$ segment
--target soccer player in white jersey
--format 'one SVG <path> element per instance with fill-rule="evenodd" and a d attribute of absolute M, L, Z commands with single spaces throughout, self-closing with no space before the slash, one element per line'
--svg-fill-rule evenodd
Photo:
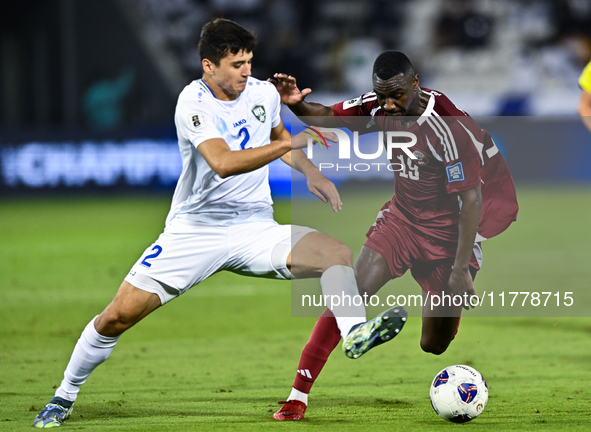
<path fill-rule="evenodd" d="M 75 347 L 61 383 L 54 396 L 35 418 L 33 427 L 58 427 L 69 417 L 81 386 L 94 369 L 108 358 L 121 334 L 157 308 L 172 300 L 217 271 L 226 270 L 246 275 L 280 279 L 319 277 L 324 295 L 357 295 L 358 291 L 353 271 L 351 250 L 336 239 L 306 227 L 277 224 L 273 219 L 267 164 L 279 158 L 305 175 L 312 193 L 331 205 L 334 211 L 341 210 L 340 197 L 333 183 L 324 177 L 300 149 L 307 145 L 307 134 L 303 133 L 291 138 L 280 119 L 280 96 L 273 85 L 250 77 L 252 53 L 257 40 L 253 34 L 232 21 L 218 19 L 204 26 L 199 44 L 204 77 L 188 85 L 179 96 L 175 118 L 183 166 L 163 233 L 142 255 L 125 278 L 112 302 L 86 326 Z M 355 338 L 347 343 L 362 353 L 392 337 L 401 329 L 404 319 L 392 310 L 365 323 L 365 309 L 330 309 L 340 320 L 338 325 L 345 338 L 354 327 Z M 291 400 L 302 396 L 290 395 Z"/>

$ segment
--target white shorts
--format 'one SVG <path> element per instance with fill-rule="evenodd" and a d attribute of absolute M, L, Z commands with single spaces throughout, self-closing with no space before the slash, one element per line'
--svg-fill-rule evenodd
<path fill-rule="evenodd" d="M 192 287 L 218 271 L 225 270 L 245 275 L 279 279 L 291 279 L 292 275 L 287 268 L 287 258 L 293 247 L 303 236 L 317 230 L 295 225 L 281 225 L 272 220 L 268 220 L 225 226 L 205 224 L 177 217 L 171 221 L 155 243 L 151 245 L 134 265 L 125 280 L 140 289 L 157 294 L 163 304 L 177 297 Z"/>

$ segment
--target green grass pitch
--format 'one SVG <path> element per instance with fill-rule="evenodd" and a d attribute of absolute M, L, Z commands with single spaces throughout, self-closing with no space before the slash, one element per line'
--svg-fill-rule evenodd
<path fill-rule="evenodd" d="M 337 347 L 313 389 L 305 421 L 276 423 L 270 417 L 290 391 L 299 356 L 316 319 L 291 317 L 289 282 L 261 280 L 221 272 L 158 311 L 123 336 L 109 360 L 95 371 L 83 388 L 65 430 L 106 431 L 263 430 L 317 430 L 434 431 L 458 429 L 475 431 L 588 430 L 591 407 L 591 318 L 464 318 L 456 340 L 442 356 L 424 354 L 419 348 L 420 318 L 411 318 L 399 337 L 358 360 L 347 359 Z M 53 394 L 81 330 L 110 300 L 130 267 L 161 231 L 171 197 L 135 198 L 53 198 L 29 200 L 4 200 L 0 204 L 0 431 L 28 430 L 35 415 Z M 591 189 L 518 189 L 521 207 L 520 219 L 504 235 L 485 243 L 485 264 L 475 284 L 478 291 L 500 286 L 509 291 L 525 287 L 546 291 L 589 286 Z M 444 422 L 431 409 L 428 394 L 430 381 L 441 368 L 454 364 L 469 364 L 479 370 L 489 382 L 490 398 L 486 411 L 472 423 L 460 425 Z M 344 211 L 334 216 L 325 205 L 318 213 L 297 219 L 343 239 L 358 254 L 366 230 L 389 191 L 362 192 L 344 189 Z M 290 203 L 276 204 L 276 218 L 281 222 L 290 222 Z M 392 289 L 416 286 L 409 275 L 390 283 Z M 314 203 L 294 203 L 298 210 Z"/>

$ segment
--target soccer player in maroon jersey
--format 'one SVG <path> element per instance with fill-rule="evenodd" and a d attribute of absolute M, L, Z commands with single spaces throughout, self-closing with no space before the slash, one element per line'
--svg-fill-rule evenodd
<path fill-rule="evenodd" d="M 314 123 L 321 126 L 330 121 L 359 132 L 359 117 L 371 117 L 379 131 L 411 131 L 418 140 L 410 149 L 393 149 L 391 163 L 401 169 L 395 172 L 395 194 L 379 211 L 376 223 L 370 228 L 354 267 L 355 274 L 360 292 L 373 295 L 390 280 L 401 276 L 409 269 L 423 291 L 424 305 L 420 345 L 424 351 L 438 355 L 445 351 L 455 336 L 459 325 L 462 308 L 469 308 L 471 304 L 435 306 L 427 301 L 440 293 L 476 296 L 473 280 L 482 262 L 480 242 L 504 231 L 516 218 L 518 209 L 514 185 L 506 163 L 488 132 L 480 128 L 470 116 L 456 106 L 442 93 L 419 87 L 419 78 L 407 57 L 400 52 L 386 51 L 375 60 L 373 71 L 373 91 L 354 99 L 327 106 L 305 101 L 310 89 L 298 90 L 295 78 L 277 73 L 272 80 L 280 93 L 282 102 L 298 116 L 316 116 Z M 310 389 L 341 337 L 333 314 L 327 309 L 318 320 L 301 356 L 293 388 L 288 400 L 272 418 L 278 420 L 297 420 L 303 418 Z M 410 150 L 415 158 L 403 150 Z"/>

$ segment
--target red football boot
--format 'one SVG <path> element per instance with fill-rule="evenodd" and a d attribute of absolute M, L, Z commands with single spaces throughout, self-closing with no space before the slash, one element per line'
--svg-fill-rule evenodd
<path fill-rule="evenodd" d="M 305 403 L 297 400 L 291 400 L 287 401 L 282 401 L 277 403 L 284 405 L 281 409 L 274 413 L 273 419 L 280 421 L 287 420 L 295 421 L 293 420 L 300 420 L 304 418 L 305 411 L 307 407 Z"/>

